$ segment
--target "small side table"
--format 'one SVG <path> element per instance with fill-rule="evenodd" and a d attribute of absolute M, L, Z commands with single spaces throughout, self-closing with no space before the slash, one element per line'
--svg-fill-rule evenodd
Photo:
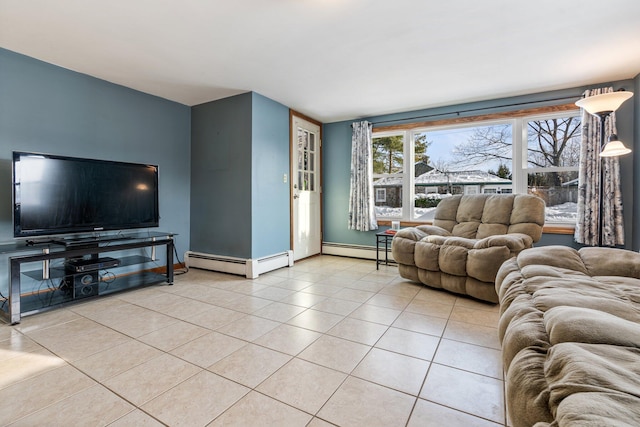
<path fill-rule="evenodd" d="M 386 265 L 392 264 L 396 264 L 396 262 L 392 260 L 389 260 L 388 251 L 392 240 L 395 234 L 390 234 L 383 231 L 376 233 L 376 268 L 378 271 L 380 263 Z M 380 249 L 384 249 L 384 259 L 381 259 L 380 254 Z"/>

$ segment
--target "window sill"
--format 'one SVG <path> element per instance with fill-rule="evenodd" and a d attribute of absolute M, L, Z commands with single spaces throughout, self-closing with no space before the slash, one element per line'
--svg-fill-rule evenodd
<path fill-rule="evenodd" d="M 571 225 L 553 224 L 555 225 L 547 225 L 543 226 L 543 234 L 549 234 L 572 235 L 574 234 L 575 227 Z M 401 221 L 401 227 L 409 227 L 423 225 L 431 225 L 431 222 Z M 377 221 L 378 225 L 385 226 L 391 226 L 391 220 L 382 219 Z"/>

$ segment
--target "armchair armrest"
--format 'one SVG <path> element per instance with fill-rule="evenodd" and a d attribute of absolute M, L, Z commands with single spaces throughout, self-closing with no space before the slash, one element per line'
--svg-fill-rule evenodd
<path fill-rule="evenodd" d="M 415 264 L 414 260 L 415 244 L 428 235 L 415 227 L 408 227 L 410 228 L 405 228 L 398 231 L 393 238 L 392 243 L 392 252 L 394 260 L 400 264 L 414 266 Z"/>
<path fill-rule="evenodd" d="M 533 240 L 530 236 L 520 233 L 512 233 L 508 234 L 491 236 L 478 240 L 474 246 L 474 249 L 470 251 L 467 266 L 468 275 L 484 282 L 493 282 L 501 265 L 507 260 L 518 254 L 525 249 L 531 248 L 533 244 Z"/>

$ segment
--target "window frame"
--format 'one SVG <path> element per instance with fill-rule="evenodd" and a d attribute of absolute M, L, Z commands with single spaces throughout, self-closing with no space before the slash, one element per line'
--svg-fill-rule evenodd
<path fill-rule="evenodd" d="M 408 222 L 424 223 L 415 218 L 414 210 L 415 180 L 414 174 L 415 152 L 415 135 L 418 133 L 452 129 L 468 128 L 507 124 L 511 125 L 512 145 L 511 171 L 512 175 L 512 191 L 516 194 L 528 194 L 528 174 L 539 172 L 557 172 L 576 171 L 577 167 L 560 167 L 530 168 L 528 164 L 528 146 L 527 125 L 529 121 L 575 116 L 580 117 L 580 110 L 573 104 L 566 104 L 558 106 L 537 108 L 512 112 L 491 114 L 480 116 L 440 120 L 432 122 L 424 122 L 382 127 L 377 130 L 374 125 L 373 138 L 385 136 L 404 134 L 404 147 L 402 199 L 402 213 L 400 220 Z M 574 224 L 567 222 L 545 222 L 545 227 L 556 227 L 560 229 L 574 228 Z M 378 216 L 377 219 L 383 221 L 393 219 L 397 221 L 398 217 Z"/>

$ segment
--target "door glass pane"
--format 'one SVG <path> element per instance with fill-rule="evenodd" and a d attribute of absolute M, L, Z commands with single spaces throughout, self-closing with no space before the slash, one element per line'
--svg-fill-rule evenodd
<path fill-rule="evenodd" d="M 298 189 L 301 191 L 315 191 L 317 187 L 315 180 L 317 176 L 313 173 L 307 173 L 316 171 L 316 165 L 317 157 L 315 154 L 315 150 L 317 146 L 316 141 L 316 135 L 299 127 L 298 132 Z"/>
<path fill-rule="evenodd" d="M 315 174 L 313 173 L 309 173 L 309 191 L 315 191 Z"/>
<path fill-rule="evenodd" d="M 304 132 L 302 129 L 298 128 L 298 132 L 297 155 L 297 166 L 298 170 L 304 169 L 303 168 L 304 146 L 304 142 L 305 136 Z"/>

